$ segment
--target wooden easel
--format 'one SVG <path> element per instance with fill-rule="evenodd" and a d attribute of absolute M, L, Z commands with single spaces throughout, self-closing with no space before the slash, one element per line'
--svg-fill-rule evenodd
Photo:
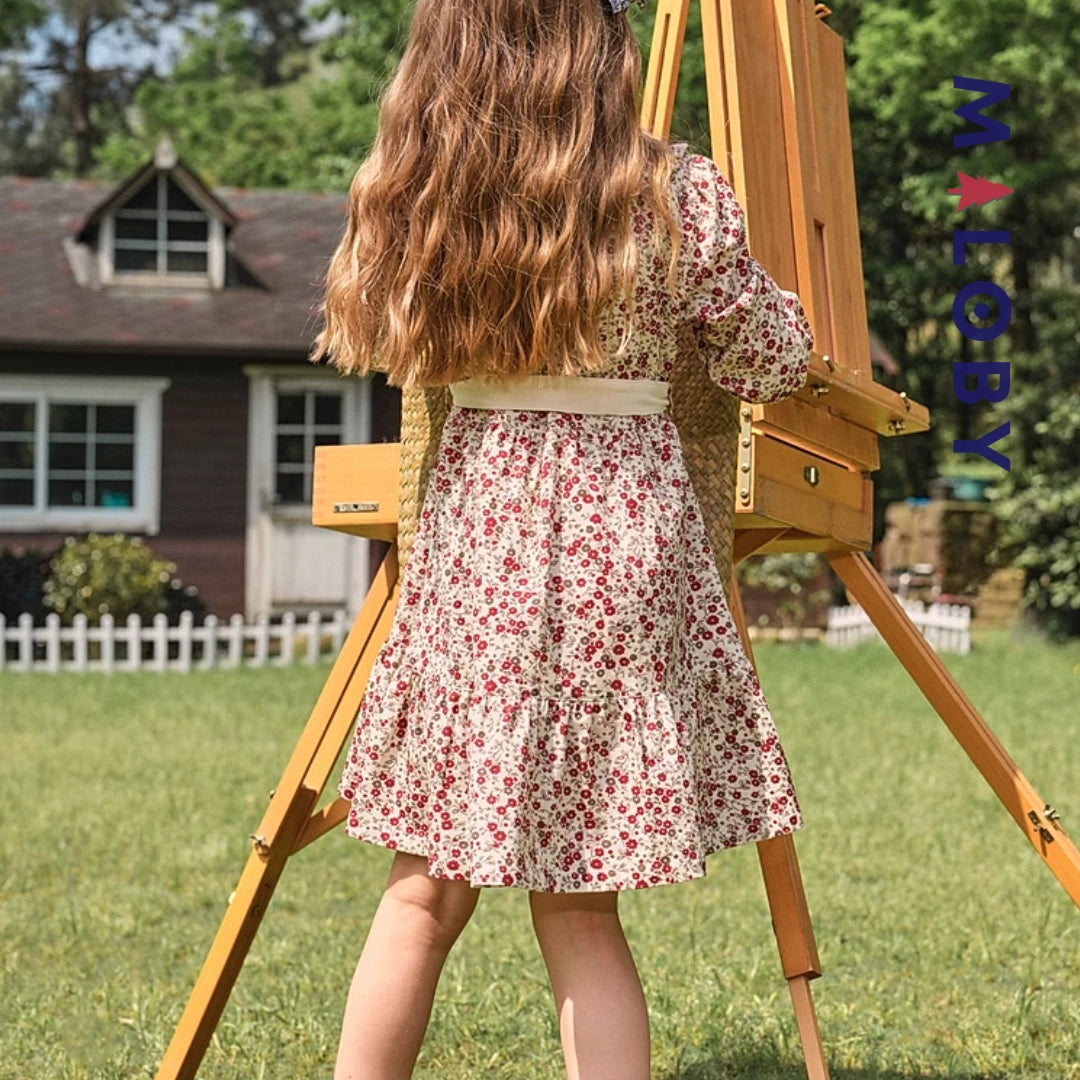
<path fill-rule="evenodd" d="M 877 437 L 927 429 L 926 408 L 872 382 L 841 41 L 822 21 L 829 9 L 803 0 L 701 0 L 713 154 L 745 207 L 754 252 L 782 286 L 799 292 L 817 333 L 809 380 L 801 393 L 780 403 L 741 406 L 734 562 L 759 552 L 814 551 L 823 553 L 1069 895 L 1080 906 L 1080 855 L 1050 807 L 1036 794 L 862 553 L 871 545 L 872 472 L 880 466 Z M 391 629 L 400 587 L 397 546 L 399 451 L 397 443 L 317 449 L 314 523 L 392 543 L 256 831 L 250 856 L 157 1074 L 157 1080 L 192 1080 L 201 1061 L 288 857 L 345 820 L 347 805 L 341 798 L 316 811 L 316 805 L 352 728 L 375 658 Z M 793 840 L 790 835 L 756 844 L 784 972 L 792 997 L 809 1080 L 827 1080 L 828 1074 L 809 984 L 821 971 Z M 658 0 L 642 123 L 656 134 L 668 134 L 690 0 Z M 752 655 L 734 572 L 729 591 L 732 611 L 748 654 Z M 744 132 L 753 131 L 753 154 L 746 154 Z"/>

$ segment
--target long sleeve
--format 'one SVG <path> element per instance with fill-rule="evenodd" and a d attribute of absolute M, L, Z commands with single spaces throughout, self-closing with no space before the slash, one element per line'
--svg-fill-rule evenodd
<path fill-rule="evenodd" d="M 730 185 L 711 158 L 687 154 L 688 176 L 680 196 L 686 267 L 684 282 L 687 315 L 712 382 L 737 397 L 750 402 L 776 401 L 795 393 L 806 381 L 813 334 L 804 309 L 796 293 L 781 289 L 747 248 L 745 215 Z"/>

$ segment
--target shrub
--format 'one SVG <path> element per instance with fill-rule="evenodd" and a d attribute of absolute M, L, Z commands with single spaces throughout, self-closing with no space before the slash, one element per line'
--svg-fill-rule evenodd
<path fill-rule="evenodd" d="M 193 588 L 186 588 L 174 578 L 176 564 L 156 558 L 140 538 L 120 534 L 104 535 L 92 533 L 84 539 L 68 538 L 51 562 L 51 572 L 44 588 L 44 603 L 70 624 L 76 614 L 83 614 L 96 623 L 103 614 L 111 614 L 118 622 L 135 613 L 147 621 L 160 612 L 169 614 L 172 622 L 184 608 L 204 613 L 205 609 Z"/>
<path fill-rule="evenodd" d="M 179 624 L 179 618 L 182 612 L 191 611 L 195 625 L 201 625 L 209 612 L 196 587 L 192 586 L 184 586 L 180 580 L 174 578 L 170 582 L 166 594 L 166 601 L 165 612 L 171 625 Z"/>
<path fill-rule="evenodd" d="M 15 547 L 3 549 L 0 553 L 0 612 L 10 623 L 24 613 L 32 614 L 36 623 L 41 623 L 48 611 L 44 601 L 44 586 L 49 573 L 50 563 L 58 549 L 47 551 L 43 549 Z"/>
<path fill-rule="evenodd" d="M 805 626 L 824 615 L 824 610 L 832 597 L 828 588 L 815 588 L 822 575 L 823 559 L 816 553 L 784 553 L 767 555 L 744 560 L 738 564 L 736 574 L 741 587 L 761 593 L 767 600 L 767 605 L 781 626 Z M 757 621 L 765 625 L 771 621 L 769 613 L 763 612 Z M 748 610 L 750 606 L 749 597 L 744 597 Z"/>

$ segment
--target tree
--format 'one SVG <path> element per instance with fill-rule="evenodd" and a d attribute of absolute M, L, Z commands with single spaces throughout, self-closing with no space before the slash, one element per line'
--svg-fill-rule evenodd
<path fill-rule="evenodd" d="M 120 56 L 125 55 L 123 45 L 156 43 L 163 26 L 179 18 L 198 0 L 15 0 L 17 18 L 0 40 L 8 70 L 2 93 L 12 110 L 5 109 L 5 130 L 19 132 L 19 142 L 6 143 L 0 165 L 5 171 L 41 175 L 69 172 L 81 177 L 91 172 L 95 151 L 108 131 L 122 125 L 122 113 L 138 84 L 154 72 L 153 66 L 130 61 L 95 68 L 90 59 L 92 43 L 111 35 Z M 10 49 L 25 42 L 35 29 L 45 55 L 39 60 L 19 60 Z"/>
<path fill-rule="evenodd" d="M 265 87 L 279 86 L 289 81 L 307 65 L 305 36 L 310 28 L 309 20 L 298 0 L 218 0 L 217 8 L 222 16 L 247 16 L 254 19 L 254 28 L 249 38 L 252 55 L 257 68 L 259 83 Z M 288 70 L 288 62 L 298 60 L 301 66 L 293 71 Z"/>
<path fill-rule="evenodd" d="M 991 493 L 1004 530 L 996 554 L 996 560 L 1025 570 L 1025 601 L 1035 622 L 1056 639 L 1080 636 L 1080 363 L 1076 362 L 1080 332 L 1076 289 L 1043 289 L 1040 300 L 1055 311 L 1053 320 L 1040 331 L 1040 344 L 1032 359 L 1047 373 L 1055 393 L 1047 394 L 1047 384 L 1034 378 L 1025 379 L 1011 394 L 997 418 L 1026 433 L 1024 467 L 1011 469 Z"/>
<path fill-rule="evenodd" d="M 161 134 L 168 134 L 186 161 L 211 183 L 255 187 L 345 190 L 376 134 L 378 84 L 396 62 L 394 51 L 380 56 L 375 44 L 393 40 L 407 4 L 402 0 L 345 13 L 330 5 L 313 8 L 308 23 L 286 19 L 284 0 L 266 0 L 261 6 L 291 30 L 269 45 L 239 13 L 240 4 L 227 1 L 186 32 L 180 59 L 168 77 L 149 80 L 136 92 L 127 123 L 110 137 L 97 156 L 101 175 L 118 178 L 148 158 Z M 339 21 L 332 36 L 315 40 L 312 23 L 333 16 Z"/>
<path fill-rule="evenodd" d="M 224 184 L 245 187 L 289 187 L 297 169 L 300 153 L 298 131 L 302 126 L 293 105 L 279 88 L 267 90 L 260 83 L 260 56 L 239 16 L 214 14 L 185 35 L 183 55 L 167 78 L 147 80 L 136 91 L 124 130 L 112 134 L 97 155 L 100 175 L 119 178 L 145 162 L 162 134 L 168 134 L 184 160 L 212 185 Z"/>
<path fill-rule="evenodd" d="M 902 364 L 907 392 L 930 407 L 936 429 L 928 434 L 884 442 L 882 459 L 898 465 L 903 484 L 886 496 L 923 495 L 934 474 L 954 460 L 953 438 L 984 434 L 1008 420 L 1010 435 L 996 447 L 1010 456 L 1011 470 L 1002 474 L 997 505 L 1007 530 L 995 557 L 1003 566 L 1015 552 L 1026 570 L 1026 596 L 1043 626 L 1080 632 L 1077 620 L 1067 621 L 1080 590 L 1074 558 L 1078 536 L 1061 500 L 1080 489 L 1080 464 L 1072 410 L 1080 374 L 1080 339 L 1074 313 L 1079 293 L 1068 269 L 1077 252 L 1071 238 L 1080 214 L 1080 36 L 1062 31 L 1076 22 L 1072 0 L 1001 0 L 983 17 L 962 0 L 914 0 L 900 7 L 882 0 L 865 0 L 849 44 L 849 94 L 870 323 Z M 1010 325 L 995 341 L 972 342 L 953 325 L 952 304 L 959 286 L 982 278 L 999 283 L 1013 300 Z M 955 150 L 953 136 L 974 127 L 953 110 L 979 96 L 953 88 L 955 75 L 1010 84 L 1010 98 L 986 112 L 1011 128 L 1009 140 Z M 1010 361 L 1012 386 L 1005 403 L 963 406 L 954 393 L 952 363 L 959 360 Z M 958 186 L 957 170 L 995 180 L 1015 190 L 1014 196 L 960 212 L 946 188 Z M 953 265 L 953 228 L 1009 230 L 1008 245 L 970 245 L 966 268 Z M 991 326 L 998 312 L 971 325 Z"/>
<path fill-rule="evenodd" d="M 43 10 L 38 0 L 5 0 L 5 9 L 0 24 L 0 53 L 23 46 L 26 41 L 26 33 L 30 28 L 39 24 L 43 18 Z"/>

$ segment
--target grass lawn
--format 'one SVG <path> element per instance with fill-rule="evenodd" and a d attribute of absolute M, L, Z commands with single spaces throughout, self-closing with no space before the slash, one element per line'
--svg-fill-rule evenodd
<path fill-rule="evenodd" d="M 0 675 L 0 1079 L 5 1080 L 94 1080 L 153 1077 L 250 849 L 249 839 L 329 669 L 101 675 Z M 890 652 L 875 642 L 844 653 L 808 643 L 757 646 L 760 676 L 789 754 L 807 824 L 796 841 L 825 973 L 813 986 L 833 1079 L 1080 1080 L 1080 915 Z M 779 965 L 755 850 L 748 846 L 710 856 L 707 876 L 691 883 L 623 893 L 619 905 L 650 1005 L 655 1080 L 801 1080 L 805 1076 L 790 1002 Z M 335 831 L 296 855 L 286 870 L 199 1074 L 203 1080 L 329 1080 L 349 980 L 393 855 Z M 489 889 L 446 964 L 416 1080 L 557 1080 L 564 1075 L 553 1004 L 522 889 Z M 978 636 L 972 655 L 942 659 L 1039 793 L 1057 807 L 1074 840 L 1080 839 L 1080 644 L 1053 648 L 1034 639 L 1001 632 Z"/>

